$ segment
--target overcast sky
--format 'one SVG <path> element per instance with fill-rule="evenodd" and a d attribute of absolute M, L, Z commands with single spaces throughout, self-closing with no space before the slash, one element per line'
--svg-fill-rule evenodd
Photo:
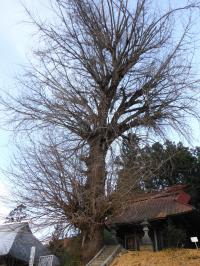
<path fill-rule="evenodd" d="M 0 91 L 15 91 L 15 77 L 19 74 L 21 70 L 23 65 L 27 64 L 27 56 L 34 45 L 32 42 L 32 35 L 34 32 L 33 27 L 29 24 L 25 23 L 27 20 L 27 16 L 23 7 L 19 0 L 0 0 Z M 12 142 L 12 133 L 6 130 L 7 128 L 1 125 L 0 132 L 0 168 L 5 169 L 11 163 L 10 159 L 12 155 L 14 150 Z M 36 12 L 44 15 L 44 14 L 48 15 L 48 11 L 45 7 L 45 3 L 48 0 L 26 0 L 25 2 L 27 6 Z M 3 173 L 0 173 L 0 196 L 8 194 L 7 181 Z M 0 201 L 0 217 L 5 215 L 8 210 L 6 206 Z M 1 119 L 3 118 L 1 113 Z"/>
<path fill-rule="evenodd" d="M 27 64 L 26 56 L 29 54 L 30 50 L 34 45 L 32 42 L 32 38 L 33 30 L 32 26 L 22 22 L 27 20 L 27 17 L 23 8 L 19 0 L 0 0 L 0 71 L 0 90 L 15 90 L 15 76 L 19 73 L 21 69 L 21 65 Z M 6 168 L 10 163 L 10 159 L 13 153 L 12 134 L 5 129 L 1 128 L 0 131 L 0 168 Z M 26 0 L 25 2 L 27 6 L 42 16 L 47 16 L 50 14 L 48 9 L 46 7 L 48 0 Z M 0 175 L 0 194 L 4 194 L 8 193 L 7 189 L 7 185 L 5 177 L 2 172 Z M 199 129 L 195 124 L 194 129 L 195 133 L 194 136 L 195 136 L 193 144 L 200 146 L 200 138 Z M 0 215 L 4 214 L 9 211 L 6 206 L 0 201 Z M 182 3 L 182 0 L 174 0 L 178 3 Z M 199 25 L 199 22 L 196 23 Z"/>

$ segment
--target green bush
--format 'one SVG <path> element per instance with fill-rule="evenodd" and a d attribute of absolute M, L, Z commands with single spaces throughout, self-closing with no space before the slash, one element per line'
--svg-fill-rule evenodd
<path fill-rule="evenodd" d="M 80 266 L 81 264 L 81 252 L 80 254 L 81 248 L 81 238 L 80 236 L 76 236 L 76 237 L 71 238 L 68 245 L 61 258 L 61 266 Z"/>
<path fill-rule="evenodd" d="M 81 238 L 80 236 L 76 236 L 70 239 L 66 248 L 64 248 L 64 244 L 63 240 L 60 240 L 56 239 L 51 241 L 49 245 L 49 248 L 52 252 L 55 255 L 59 258 L 60 264 L 62 266 L 81 266 L 81 253 L 80 255 L 81 247 Z"/>

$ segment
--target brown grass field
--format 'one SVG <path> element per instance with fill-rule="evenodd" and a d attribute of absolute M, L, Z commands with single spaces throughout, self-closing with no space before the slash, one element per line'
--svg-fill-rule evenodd
<path fill-rule="evenodd" d="M 129 251 L 123 254 L 120 254 L 113 262 L 111 266 L 200 266 L 200 248 L 199 250 L 191 249 L 171 249 L 167 250 L 158 252 L 142 251 L 139 252 L 135 251 Z"/>

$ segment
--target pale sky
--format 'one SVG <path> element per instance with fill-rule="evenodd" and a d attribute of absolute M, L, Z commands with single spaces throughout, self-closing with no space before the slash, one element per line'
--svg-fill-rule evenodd
<path fill-rule="evenodd" d="M 27 21 L 27 16 L 22 5 L 20 0 L 0 0 L 0 91 L 15 91 L 15 77 L 20 73 L 21 69 L 21 65 L 27 64 L 27 56 L 34 45 L 32 42 L 32 35 L 34 32 L 33 27 L 23 21 Z M 0 161 L 0 169 L 4 169 L 10 165 L 11 161 L 11 157 L 13 153 L 12 133 L 7 131 L 5 126 L 1 126 L 0 131 L 0 148 L 1 152 Z M 47 3 L 47 0 L 27 0 L 23 2 L 29 7 L 37 13 L 48 15 L 48 11 L 45 7 L 45 3 Z M 4 175 L 0 171 L 0 196 L 5 196 L 8 192 L 7 185 L 7 181 Z M 8 213 L 9 209 L 4 203 L 0 201 L 0 219 Z"/>
<path fill-rule="evenodd" d="M 23 23 L 23 21 L 27 21 L 27 17 L 23 8 L 20 0 L 0 0 L 0 92 L 3 90 L 11 90 L 15 91 L 15 76 L 20 73 L 21 69 L 21 65 L 27 64 L 26 56 L 30 53 L 30 49 L 35 45 L 32 42 L 33 27 L 29 24 Z M 1 152 L 0 161 L 0 168 L 6 168 L 11 163 L 10 159 L 13 153 L 12 134 L 4 129 L 0 128 L 0 148 Z M 50 14 L 48 9 L 46 7 L 48 0 L 21 0 L 30 8 L 43 17 L 44 15 L 47 16 Z M 6 179 L 2 172 L 0 175 L 0 195 L 5 195 L 8 193 Z M 198 126 L 194 123 L 194 145 L 200 146 L 200 131 Z M 7 207 L 0 200 L 0 220 L 2 215 L 5 216 L 8 211 Z M 173 0 L 178 3 L 182 3 L 182 0 Z M 196 56 L 198 58 L 198 52 Z M 161 0 L 164 2 L 166 0 Z M 196 24 L 199 25 L 199 22 Z M 198 63 L 200 60 L 197 60 Z"/>

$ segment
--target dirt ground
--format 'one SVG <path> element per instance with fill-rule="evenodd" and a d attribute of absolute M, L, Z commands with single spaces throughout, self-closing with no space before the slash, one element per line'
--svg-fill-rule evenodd
<path fill-rule="evenodd" d="M 177 249 L 175 250 L 167 250 L 158 252 L 142 251 L 139 252 L 135 251 L 129 251 L 123 254 L 120 254 L 113 262 L 111 266 L 200 266 L 200 248 L 199 250 L 187 249 Z"/>

